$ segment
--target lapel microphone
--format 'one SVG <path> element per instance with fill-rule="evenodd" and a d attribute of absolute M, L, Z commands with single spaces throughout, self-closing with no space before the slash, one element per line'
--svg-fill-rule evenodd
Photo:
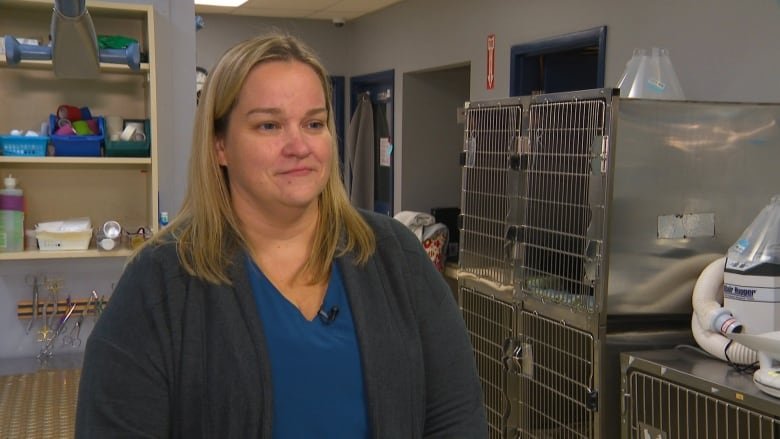
<path fill-rule="evenodd" d="M 335 321 L 338 314 L 339 310 L 338 306 L 333 306 L 330 310 L 326 312 L 322 307 L 318 312 L 318 317 L 325 325 L 329 325 Z"/>

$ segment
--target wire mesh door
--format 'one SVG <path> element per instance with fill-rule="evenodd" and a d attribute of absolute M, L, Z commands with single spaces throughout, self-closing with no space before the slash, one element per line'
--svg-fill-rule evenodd
<path fill-rule="evenodd" d="M 629 419 L 628 433 L 630 439 L 639 439 L 661 437 L 667 439 L 775 439 L 780 437 L 780 420 L 772 416 L 703 393 L 667 379 L 640 371 L 628 371 L 627 376 L 629 394 L 627 412 Z"/>
<path fill-rule="evenodd" d="M 512 284 L 512 266 L 507 254 L 507 216 L 510 209 L 508 188 L 510 155 L 516 152 L 521 129 L 522 105 L 515 103 L 469 104 L 466 109 L 465 119 L 464 149 L 461 160 L 462 168 L 460 268 L 480 278 L 505 285 Z"/>
<path fill-rule="evenodd" d="M 529 109 L 528 147 L 523 151 L 519 202 L 521 215 L 521 256 L 519 260 L 522 292 L 549 303 L 560 303 L 577 311 L 591 313 L 598 310 L 594 287 L 599 279 L 603 237 L 606 232 L 603 223 L 605 205 L 606 151 L 605 123 L 606 107 L 604 99 L 575 99 L 570 101 L 534 102 Z"/>
<path fill-rule="evenodd" d="M 518 386 L 517 375 L 509 370 L 507 354 L 508 346 L 516 336 L 516 306 L 513 302 L 501 300 L 490 292 L 462 286 L 459 289 L 459 301 L 462 313 L 474 351 L 477 368 L 483 392 L 483 400 L 490 431 L 489 435 L 490 439 L 507 439 L 516 437 L 518 401 Z"/>
<path fill-rule="evenodd" d="M 531 365 L 524 368 L 520 378 L 520 397 L 519 430 L 522 438 L 561 438 L 586 439 L 595 437 L 598 395 L 594 389 L 595 371 L 594 360 L 595 356 L 593 335 L 536 314 L 523 311 L 520 315 L 520 336 L 523 341 L 523 362 Z"/>

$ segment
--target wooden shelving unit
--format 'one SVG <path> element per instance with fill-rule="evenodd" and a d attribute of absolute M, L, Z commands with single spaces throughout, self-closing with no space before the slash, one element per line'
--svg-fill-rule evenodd
<path fill-rule="evenodd" d="M 5 55 L 0 55 L 0 67 L 7 67 L 23 69 L 46 70 L 53 70 L 53 63 L 49 60 L 23 60 L 19 63 L 15 65 L 12 65 L 7 62 Z M 102 63 L 100 65 L 100 71 L 104 73 L 116 73 L 137 74 L 151 71 L 148 63 L 141 63 L 138 71 L 132 70 L 129 66 L 116 64 Z"/>
<path fill-rule="evenodd" d="M 99 228 L 105 221 L 116 220 L 127 230 L 136 230 L 141 227 L 156 233 L 158 213 L 158 120 L 155 57 L 155 14 L 153 5 L 89 1 L 87 5 L 97 35 L 122 35 L 138 40 L 143 62 L 137 71 L 125 65 L 101 63 L 100 76 L 95 79 L 56 78 L 51 60 L 23 60 L 16 65 L 9 65 L 4 54 L 0 54 L 0 92 L 5 110 L 0 121 L 0 134 L 8 134 L 12 129 L 37 130 L 59 106 L 65 104 L 89 108 L 94 117 L 114 115 L 133 120 L 150 119 L 150 157 L 66 157 L 56 156 L 32 157 L 0 156 L 0 177 L 13 173 L 24 192 L 26 204 L 25 229 L 33 229 L 36 223 L 85 217 L 90 218 L 93 228 Z M 3 34 L 23 38 L 35 38 L 42 42 L 48 36 L 52 13 L 52 1 L 8 0 L 0 3 L 0 28 Z M 33 250 L 11 253 L 0 253 L 0 260 L 35 260 L 39 259 L 125 257 L 131 252 L 124 249 L 106 252 L 96 250 L 93 245 L 88 251 L 43 251 Z"/>
<path fill-rule="evenodd" d="M 133 252 L 128 249 L 120 249 L 109 251 L 100 251 L 96 249 L 89 249 L 87 250 L 51 251 L 29 250 L 18 252 L 0 253 L 0 261 L 5 260 L 35 260 L 58 259 L 76 259 L 93 258 L 116 257 L 127 257 Z"/>

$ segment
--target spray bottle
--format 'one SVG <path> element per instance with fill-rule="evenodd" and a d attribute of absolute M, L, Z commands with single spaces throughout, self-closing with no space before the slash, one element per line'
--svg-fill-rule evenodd
<path fill-rule="evenodd" d="M 9 174 L 3 181 L 5 187 L 0 190 L 0 252 L 19 252 L 24 250 L 24 199 L 22 189 L 18 188 L 16 178 Z"/>

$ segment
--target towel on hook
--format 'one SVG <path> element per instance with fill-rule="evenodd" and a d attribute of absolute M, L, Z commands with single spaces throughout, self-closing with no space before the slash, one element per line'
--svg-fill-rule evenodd
<path fill-rule="evenodd" d="M 407 211 L 400 211 L 393 217 L 403 224 L 413 232 L 422 243 L 423 231 L 424 227 L 434 224 L 436 222 L 434 216 L 423 212 Z"/>

